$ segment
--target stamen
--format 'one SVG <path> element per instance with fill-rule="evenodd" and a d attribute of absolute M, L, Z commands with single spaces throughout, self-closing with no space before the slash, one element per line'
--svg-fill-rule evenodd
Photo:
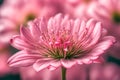
<path fill-rule="evenodd" d="M 66 30 L 62 30 L 59 32 L 62 32 L 58 34 L 60 35 L 56 34 L 53 34 L 55 35 L 48 38 L 51 38 L 47 40 L 50 41 L 47 43 L 51 46 L 49 47 L 47 48 L 49 49 L 51 47 L 51 49 L 45 52 L 49 52 L 47 54 L 48 57 L 51 57 L 57 59 L 62 59 L 60 58 L 69 59 L 79 57 L 79 53 L 81 57 L 82 50 L 78 47 L 80 46 L 77 46 L 81 44 L 79 43 L 80 44 L 75 44 L 75 43 L 72 38 L 74 38 L 69 36 L 72 36 L 64 31 Z M 44 36 L 42 36 L 41 38 L 44 42 L 44 38 L 43 40 Z M 77 49 L 79 50 L 76 50 Z"/>

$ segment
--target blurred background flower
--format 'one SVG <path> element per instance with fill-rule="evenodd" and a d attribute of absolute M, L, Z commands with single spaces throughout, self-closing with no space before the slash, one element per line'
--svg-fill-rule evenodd
<path fill-rule="evenodd" d="M 89 12 L 88 16 L 96 19 L 97 20 L 102 22 L 104 27 L 108 30 L 108 35 L 112 35 L 112 36 L 116 37 L 117 41 L 114 46 L 109 49 L 111 50 L 109 50 L 107 55 L 110 55 L 116 57 L 118 59 L 120 59 L 120 53 L 119 55 L 120 51 L 120 0 L 99 0 L 97 4 L 96 3 L 96 7 L 92 7 L 89 11 Z"/>

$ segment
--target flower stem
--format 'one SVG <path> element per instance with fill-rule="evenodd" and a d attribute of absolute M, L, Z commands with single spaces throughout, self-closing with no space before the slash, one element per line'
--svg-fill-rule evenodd
<path fill-rule="evenodd" d="M 66 80 L 66 68 L 62 67 L 62 80 Z"/>

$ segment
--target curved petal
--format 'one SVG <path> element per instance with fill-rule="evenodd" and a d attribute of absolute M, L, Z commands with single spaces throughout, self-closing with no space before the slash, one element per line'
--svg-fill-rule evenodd
<path fill-rule="evenodd" d="M 10 41 L 10 44 L 19 50 L 22 50 L 27 48 L 32 49 L 34 48 L 28 44 L 27 43 L 22 40 L 24 39 L 21 39 L 21 37 L 17 35 L 18 36 L 14 36 Z"/>
<path fill-rule="evenodd" d="M 60 31 L 58 30 L 62 30 L 64 28 L 69 27 L 65 25 L 69 25 L 68 20 L 68 16 L 67 15 L 64 17 L 62 17 L 62 14 L 58 14 L 54 17 L 51 17 L 48 22 L 48 25 L 47 23 L 49 33 L 50 33 L 54 32 L 56 34 Z"/>
<path fill-rule="evenodd" d="M 72 20 L 70 23 L 69 18 L 69 16 L 68 15 L 64 16 L 64 17 L 61 22 L 61 26 L 60 29 L 65 28 L 65 30 L 71 31 L 69 32 L 71 33 L 73 26 L 71 26 L 72 22 Z"/>
<path fill-rule="evenodd" d="M 30 44 L 32 44 L 30 43 L 34 41 L 34 40 L 29 29 L 30 28 L 27 28 L 23 26 L 21 26 L 20 29 L 21 38 L 25 41 L 29 43 Z"/>
<path fill-rule="evenodd" d="M 75 60 L 77 61 L 77 64 L 89 64 L 93 62 L 88 58 L 86 57 L 84 58 Z"/>
<path fill-rule="evenodd" d="M 68 60 L 62 59 L 61 62 L 62 66 L 66 68 L 70 68 L 77 63 L 76 62 L 75 60 Z"/>
<path fill-rule="evenodd" d="M 59 60 L 52 60 L 54 61 L 50 62 L 50 65 L 48 67 L 49 70 L 54 70 L 61 66 L 61 64 Z"/>
<path fill-rule="evenodd" d="M 51 17 L 48 22 L 47 25 L 49 34 L 50 32 L 51 34 L 54 30 L 55 32 L 55 27 L 53 25 L 53 21 L 54 21 L 53 17 Z"/>
<path fill-rule="evenodd" d="M 57 34 L 59 32 L 61 25 L 62 18 L 62 14 L 60 13 L 58 14 L 54 17 L 53 24 L 55 28 L 55 33 Z"/>
<path fill-rule="evenodd" d="M 79 37 L 79 38 L 77 39 L 82 40 L 83 36 L 84 38 L 85 29 L 85 25 L 86 27 L 85 21 L 81 21 L 81 23 L 80 28 L 78 33 Z"/>
<path fill-rule="evenodd" d="M 113 43 L 114 41 L 115 43 L 115 38 L 111 36 L 107 36 L 105 37 L 104 37 L 100 43 L 98 43 L 94 48 L 93 46 L 94 49 L 89 53 L 87 54 L 89 55 L 87 55 L 82 58 L 77 59 L 77 63 L 79 64 L 83 64 L 83 63 L 87 64 L 99 62 L 102 60 L 99 58 L 100 54 L 104 53 L 104 51 L 110 47 Z"/>
<path fill-rule="evenodd" d="M 21 59 L 23 60 L 17 60 L 15 63 L 15 61 L 11 63 L 9 63 L 9 66 L 12 67 L 23 67 L 30 66 L 37 60 L 35 59 L 27 59 L 29 60 L 25 59 L 26 60 Z"/>
<path fill-rule="evenodd" d="M 79 31 L 81 22 L 80 19 L 77 19 L 74 21 L 74 25 L 72 33 L 73 35 L 77 35 L 75 34 L 79 32 L 77 31 Z"/>
<path fill-rule="evenodd" d="M 94 60 L 93 59 L 93 63 L 102 63 L 100 62 L 104 63 L 106 61 L 101 57 L 98 58 Z"/>
<path fill-rule="evenodd" d="M 52 60 L 50 59 L 45 59 L 47 60 L 43 59 L 38 59 L 33 65 L 33 67 L 37 72 L 40 71 L 45 68 L 48 68 Z"/>
<path fill-rule="evenodd" d="M 86 47 L 85 45 L 86 48 L 90 47 L 95 44 L 97 43 L 101 36 L 101 23 L 99 22 L 97 23 L 96 23 L 95 27 L 91 35 L 90 34 L 90 38 L 89 37 L 88 40 L 89 42 L 89 38 L 90 39 L 93 39 L 91 40 L 90 41 L 91 41 Z"/>
<path fill-rule="evenodd" d="M 90 52 L 88 56 L 95 56 L 99 55 L 105 51 L 107 49 L 115 42 L 115 38 L 111 36 L 107 36 L 103 38 L 101 42 L 97 44 L 91 52 Z"/>
<path fill-rule="evenodd" d="M 40 58 L 40 55 L 38 54 L 32 54 L 31 52 L 31 54 L 27 51 L 20 51 L 18 52 L 14 55 L 8 59 L 8 64 L 11 66 L 17 67 L 22 66 L 27 66 L 33 64 L 36 60 Z"/>
<path fill-rule="evenodd" d="M 35 47 L 37 44 L 36 39 L 34 39 L 34 38 L 31 34 L 30 29 L 27 27 L 25 27 L 21 26 L 20 30 L 20 34 L 22 35 L 20 35 L 23 40 L 28 44 L 31 46 Z"/>
<path fill-rule="evenodd" d="M 39 24 L 36 20 L 36 22 L 32 22 L 32 21 L 28 23 L 29 29 L 30 27 L 31 35 L 35 38 L 33 39 L 39 40 L 39 38 L 41 34 L 40 27 L 39 29 Z"/>
<path fill-rule="evenodd" d="M 49 67 L 48 65 L 48 69 L 51 71 L 56 70 L 56 67 L 50 65 Z"/>
<path fill-rule="evenodd" d="M 28 27 L 27 29 L 25 26 L 21 26 L 20 29 L 20 33 L 22 38 L 29 39 L 31 39 L 32 38 L 31 33 Z"/>
<path fill-rule="evenodd" d="M 44 18 L 41 18 L 39 22 L 39 27 L 41 32 L 43 33 L 47 33 L 48 31 L 47 25 L 46 24 Z"/>
<path fill-rule="evenodd" d="M 56 67 L 56 68 L 60 66 L 61 66 L 61 64 L 59 60 L 55 60 L 51 63 L 50 64 L 50 65 Z"/>

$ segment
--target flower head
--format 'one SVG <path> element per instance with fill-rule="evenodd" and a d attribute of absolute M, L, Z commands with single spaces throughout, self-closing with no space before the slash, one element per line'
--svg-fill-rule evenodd
<path fill-rule="evenodd" d="M 99 0 L 98 3 L 99 4 L 96 4 L 97 7 L 92 8 L 90 12 L 91 13 L 91 17 L 93 17 L 102 22 L 103 22 L 104 27 L 108 30 L 108 34 L 114 36 L 116 39 L 117 43 L 112 47 L 108 53 L 111 53 L 109 54 L 117 58 L 118 58 L 120 57 L 119 53 L 120 43 L 119 45 L 120 41 L 120 0 Z"/>
<path fill-rule="evenodd" d="M 100 55 L 107 49 L 112 45 L 115 40 L 114 37 L 110 36 L 105 36 L 106 30 L 101 27 L 101 23 L 99 22 L 97 22 L 92 19 L 86 22 L 83 20 L 78 19 L 74 20 L 70 19 L 69 18 L 66 14 L 63 18 L 61 14 L 57 14 L 55 17 L 51 17 L 48 21 L 45 21 L 43 18 L 34 20 L 34 21 L 28 23 L 28 27 L 25 27 L 21 26 L 20 33 L 20 35 L 14 36 L 11 40 L 11 45 L 20 50 L 19 52 L 18 52 L 9 59 L 8 62 L 10 66 L 16 66 L 14 67 L 23 66 L 33 65 L 34 69 L 37 71 L 39 71 L 45 68 L 50 68 L 48 69 L 53 70 L 60 66 L 62 66 L 66 68 L 69 68 L 76 64 L 87 64 L 96 62 L 100 59 Z"/>
<path fill-rule="evenodd" d="M 89 11 L 92 7 L 96 7 L 96 5 L 98 2 L 98 0 L 66 0 L 65 7 L 65 12 L 70 14 L 73 18 L 79 18 L 77 17 L 82 18 L 89 18 L 89 14 L 88 16 L 89 13 Z"/>
<path fill-rule="evenodd" d="M 120 2 L 119 0 L 99 0 L 97 4 L 95 5 L 98 7 L 93 7 L 95 8 L 91 9 L 90 15 L 95 18 L 102 21 L 103 22 L 108 22 L 105 24 L 113 25 L 111 26 L 115 26 L 119 24 L 120 24 L 120 4 L 119 6 Z M 99 11 L 98 9 L 99 7 Z"/>

